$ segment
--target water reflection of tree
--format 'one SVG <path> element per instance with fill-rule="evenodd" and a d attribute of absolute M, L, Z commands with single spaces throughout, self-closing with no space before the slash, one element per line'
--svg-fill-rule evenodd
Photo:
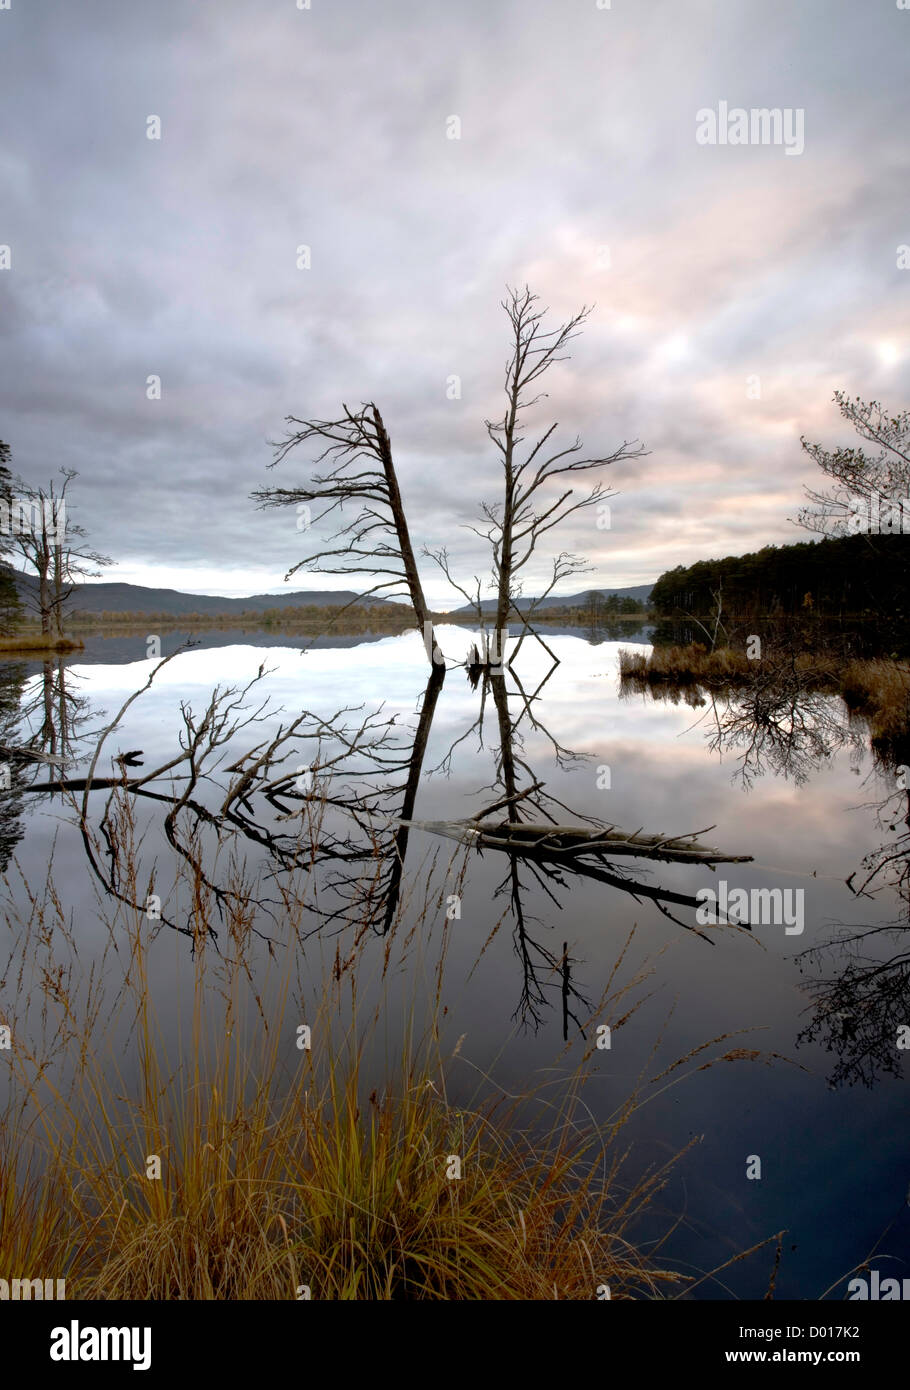
<path fill-rule="evenodd" d="M 538 1027 L 553 996 L 560 996 L 565 1037 L 571 1021 L 583 1029 L 576 1007 L 590 1017 L 589 1001 L 575 982 L 573 961 L 564 942 L 561 950 L 546 941 L 546 922 L 529 910 L 529 893 L 561 912 L 577 880 L 586 879 L 650 902 L 672 921 L 701 936 L 705 935 L 676 914 L 671 907 L 697 908 L 697 898 L 647 881 L 641 861 L 716 864 L 749 857 L 727 855 L 700 844 L 692 834 L 675 837 L 624 832 L 570 807 L 550 793 L 526 754 L 525 728 L 548 741 L 554 763 L 563 770 L 583 760 L 580 755 L 563 746 L 542 721 L 538 702 L 552 669 L 529 695 L 513 666 L 516 651 L 507 671 L 468 663 L 470 684 L 481 687 L 479 715 L 450 748 L 438 767 L 449 771 L 455 748 L 476 730 L 479 748 L 484 746 L 484 717 L 491 704 L 495 714 L 497 743 L 493 754 L 494 780 L 487 790 L 496 798 L 467 821 L 421 822 L 424 829 L 462 841 L 471 851 L 492 851 L 507 860 L 506 872 L 494 890 L 494 901 L 505 899 L 515 951 L 521 966 L 522 985 L 515 1016 L 528 1026 Z M 634 874 L 627 867 L 630 860 L 637 865 Z"/>
<path fill-rule="evenodd" d="M 468 820 L 439 823 L 414 820 L 432 726 L 446 672 L 437 664 L 431 673 L 412 725 L 378 710 L 346 708 L 327 716 L 305 711 L 288 719 L 259 694 L 264 668 L 245 686 L 216 689 L 200 714 L 182 702 L 179 747 L 164 762 L 146 769 L 142 749 L 112 754 L 108 745 L 140 690 L 130 697 L 101 737 L 84 776 L 51 776 L 31 790 L 64 795 L 77 817 L 91 869 L 111 896 L 141 912 L 146 905 L 135 868 L 123 851 L 130 834 L 124 807 L 150 805 L 161 811 L 166 842 L 199 884 L 209 887 L 221 909 L 250 892 L 249 884 L 225 877 L 223 863 L 237 864 L 237 851 L 253 848 L 263 853 L 255 904 L 279 923 L 287 877 L 302 869 L 311 876 L 311 933 L 336 932 L 351 924 L 383 935 L 392 930 L 414 885 L 430 892 L 426 857 L 407 868 L 414 827 L 458 841 L 456 883 L 470 873 L 476 850 L 492 850 L 507 863 L 495 897 L 504 900 L 523 980 L 516 1012 L 525 1023 L 540 1025 L 545 1007 L 558 995 L 566 1032 L 571 1020 L 582 1028 L 588 1007 L 566 947 L 548 942 L 546 924 L 531 911 L 529 893 L 559 911 L 575 884 L 583 878 L 651 903 L 674 922 L 695 931 L 677 910 L 698 908 L 697 898 L 648 881 L 647 868 L 661 862 L 715 864 L 732 858 L 698 843 L 694 836 L 631 835 L 574 811 L 550 793 L 526 753 L 526 733 L 547 738 L 553 763 L 565 769 L 580 758 L 547 730 L 540 713 L 541 684 L 527 692 L 517 676 L 483 670 L 479 695 L 481 745 L 485 714 L 495 715 L 495 747 L 490 747 L 493 775 L 482 810 Z M 161 912 L 160 921 L 189 935 L 190 927 Z M 154 870 L 148 875 L 148 892 L 154 892 Z M 256 928 L 270 942 L 271 932 Z"/>
<path fill-rule="evenodd" d="M 59 773 L 77 762 L 95 735 L 86 727 L 98 713 L 79 690 L 73 673 L 68 670 L 63 657 L 45 659 L 36 677 L 29 682 L 27 665 L 20 663 L 0 663 L 0 761 L 8 772 L 9 790 L 1 791 L 0 814 L 0 862 L 5 871 L 12 849 L 24 833 L 20 820 L 24 794 L 44 792 L 43 781 L 51 768 Z"/>
<path fill-rule="evenodd" d="M 56 657 L 43 660 L 40 674 L 20 704 L 20 737 L 22 746 L 32 754 L 36 770 L 41 763 L 60 768 L 72 766 L 85 756 L 95 736 L 87 726 L 94 723 L 102 712 L 92 705 L 85 694 L 80 691 L 77 677 L 67 666 L 64 658 Z"/>
<path fill-rule="evenodd" d="M 26 678 L 26 667 L 20 663 L 1 662 L 0 667 L 0 772 L 2 779 L 0 786 L 0 872 L 5 872 L 12 854 L 23 833 L 21 820 L 22 808 L 22 770 L 32 765 L 20 753 L 18 736 L 20 717 L 20 702 Z"/>
<path fill-rule="evenodd" d="M 265 873 L 255 890 L 255 906 L 276 919 L 283 904 L 280 882 L 277 897 L 271 897 L 268 883 L 300 869 L 315 871 L 324 865 L 349 870 L 377 858 L 374 829 L 387 804 L 389 779 L 409 766 L 410 741 L 399 739 L 396 718 L 348 706 L 327 717 L 305 710 L 286 721 L 259 689 L 266 674 L 264 664 L 245 686 L 216 687 L 200 713 L 186 701 L 180 703 L 181 728 L 173 755 L 147 769 L 142 748 L 112 755 L 108 750 L 108 738 L 119 729 L 132 703 L 149 689 L 161 668 L 177 655 L 176 651 L 153 668 L 145 685 L 130 696 L 98 740 L 84 777 L 52 777 L 29 790 L 62 794 L 72 809 L 80 828 L 90 868 L 111 897 L 143 913 L 149 900 L 139 892 L 136 863 L 126 851 L 135 808 L 142 804 L 159 809 L 167 843 L 200 888 L 210 890 L 220 910 L 248 899 L 250 887 L 236 875 L 238 849 L 260 851 Z M 160 912 L 162 923 L 192 937 L 190 928 Z M 102 754 L 109 758 L 111 775 L 103 775 Z M 154 871 L 150 871 L 148 893 L 154 893 Z M 255 742 L 237 755 L 243 740 Z M 254 932 L 269 941 L 269 934 L 255 927 Z"/>
<path fill-rule="evenodd" d="M 737 753 L 737 769 L 735 775 L 747 788 L 768 772 L 791 779 L 798 785 L 804 785 L 823 763 L 829 763 L 840 750 L 847 747 L 858 753 L 864 746 L 863 734 L 857 729 L 851 728 L 835 697 L 803 688 L 791 675 L 776 676 L 763 671 L 746 691 L 738 692 L 720 708 L 716 699 L 712 701 L 714 728 L 708 739 L 712 751 Z"/>
<path fill-rule="evenodd" d="M 910 746 L 873 747 L 873 774 L 891 784 L 891 789 L 863 809 L 872 812 L 885 838 L 844 880 L 849 890 L 862 899 L 897 898 L 898 913 L 884 922 L 855 925 L 836 924 L 824 940 L 797 955 L 810 1010 L 810 1019 L 798 1036 L 798 1044 L 820 1043 L 836 1058 L 828 1080 L 833 1087 L 860 1083 L 871 1087 L 880 1077 L 900 1074 L 899 1028 L 909 1022 L 907 1002 L 910 972 L 910 792 L 896 784 L 900 766 L 910 762 Z M 707 707 L 713 722 L 707 741 L 714 752 L 737 754 L 736 777 L 747 790 L 766 772 L 803 784 L 840 750 L 849 749 L 856 765 L 870 741 L 860 722 L 851 721 L 842 700 L 813 688 L 812 664 L 797 666 L 789 649 L 776 660 L 762 660 L 750 680 L 719 695 L 692 685 L 658 688 L 657 696 Z"/>
<path fill-rule="evenodd" d="M 713 688 L 693 682 L 644 685 L 634 676 L 622 679 L 621 694 L 646 692 L 656 699 L 705 711 L 698 722 L 708 724 L 706 738 L 710 751 L 723 755 L 736 754 L 736 766 L 733 776 L 748 791 L 757 779 L 769 773 L 804 785 L 823 763 L 830 763 L 838 752 L 847 747 L 859 757 L 867 745 L 863 730 L 850 722 L 840 698 L 821 688 L 811 666 L 797 665 L 792 650 L 755 663 L 749 677 Z"/>
<path fill-rule="evenodd" d="M 828 1079 L 832 1087 L 861 1083 L 871 1087 L 880 1077 L 900 1074 L 899 1027 L 909 1021 L 906 1003 L 910 967 L 910 793 L 897 788 L 863 809 L 871 810 L 886 837 L 844 880 L 855 896 L 871 900 L 897 897 L 898 915 L 884 922 L 851 926 L 838 923 L 823 941 L 797 955 L 811 1009 L 810 1019 L 797 1038 L 798 1045 L 821 1042 L 836 1059 Z M 840 749 L 849 748 L 857 764 L 869 741 L 860 724 L 851 721 L 840 700 L 811 689 L 801 689 L 798 673 L 789 664 L 736 695 L 732 710 L 718 720 L 711 744 L 718 751 L 731 746 L 740 750 L 740 775 L 745 786 L 767 770 L 802 784 Z M 891 748 L 886 756 L 873 747 L 873 774 L 894 784 L 899 759 L 910 755 L 910 749 Z"/>
<path fill-rule="evenodd" d="M 47 663 L 41 680 L 19 708 L 22 673 L 11 677 L 3 708 L 30 729 L 21 757 L 33 757 L 20 790 L 66 796 L 76 814 L 92 869 L 111 895 L 141 911 L 146 903 L 122 858 L 124 798 L 160 809 L 167 843 L 222 905 L 250 890 L 221 876 L 226 847 L 249 847 L 261 853 L 259 907 L 280 922 L 284 877 L 303 868 L 313 876 L 312 933 L 336 932 L 353 923 L 382 935 L 393 929 L 415 884 L 431 899 L 426 857 L 408 866 L 415 829 L 459 842 L 459 886 L 481 853 L 498 855 L 506 866 L 494 892 L 510 930 L 522 980 L 515 1015 L 533 1028 L 558 1003 L 566 1034 L 571 1024 L 583 1029 L 591 1011 L 566 942 L 555 938 L 549 912 L 561 912 L 582 879 L 651 904 L 675 923 L 695 932 L 679 909 L 697 909 L 697 898 L 665 887 L 653 875 L 659 863 L 716 865 L 735 858 L 700 844 L 693 835 L 631 834 L 572 809 L 550 791 L 528 743 L 543 741 L 549 763 L 564 771 L 580 761 L 547 727 L 542 709 L 549 672 L 528 690 L 512 664 L 499 670 L 484 662 L 468 670 L 478 694 L 478 713 L 433 769 L 426 766 L 431 732 L 446 673 L 434 665 L 413 722 L 354 706 L 326 715 L 306 711 L 286 720 L 259 693 L 265 667 L 245 686 L 216 689 L 201 714 L 182 703 L 179 747 L 162 764 L 146 769 L 141 749 L 110 755 L 111 773 L 105 776 L 101 758 L 138 691 L 104 732 L 83 778 L 41 771 L 41 762 L 73 761 L 89 711 L 67 688 L 62 663 Z M 847 881 L 860 897 L 896 891 L 902 904 L 900 921 L 842 932 L 802 956 L 804 969 L 836 956 L 840 968 L 806 982 L 814 1013 L 800 1039 L 825 1041 L 838 1057 L 833 1082 L 865 1080 L 899 1069 L 895 1041 L 910 978 L 910 949 L 883 959 L 868 950 L 893 931 L 906 941 L 910 876 L 910 809 L 905 791 L 879 804 L 879 817 L 891 836 Z M 799 670 L 793 665 L 758 667 L 753 681 L 711 703 L 713 749 L 737 751 L 743 785 L 768 772 L 802 782 L 840 747 L 857 747 L 861 736 L 831 697 L 801 686 Z M 492 766 L 479 811 L 465 819 L 431 823 L 415 819 L 422 781 L 434 770 L 449 771 L 457 751 L 473 733 Z M 14 801 L 7 800 L 5 825 L 16 823 Z M 182 932 L 187 926 L 160 918 Z"/>
<path fill-rule="evenodd" d="M 325 922 L 359 920 L 385 935 L 391 930 L 398 912 L 414 813 L 432 724 L 445 676 L 445 666 L 433 665 L 422 699 L 413 738 L 406 737 L 382 763 L 383 781 L 378 789 L 366 841 L 354 856 L 371 867 L 368 877 L 355 879 L 341 869 L 327 877 L 326 886 L 337 897 L 337 904 L 322 913 Z M 377 749 L 363 749 L 369 760 L 377 761 Z"/>
<path fill-rule="evenodd" d="M 837 973 L 822 973 L 804 986 L 811 999 L 812 1017 L 800 1035 L 800 1042 L 822 1041 L 837 1060 L 828 1080 L 832 1086 L 861 1083 L 870 1088 L 881 1077 L 901 1074 L 900 1030 L 910 1022 L 907 1005 L 910 988 L 910 792 L 901 787 L 872 804 L 877 821 L 888 837 L 863 859 L 846 883 L 859 898 L 897 897 L 897 915 L 882 923 L 838 928 L 829 940 L 800 954 L 800 968 L 825 971 L 828 960 L 837 961 Z M 893 779 L 895 768 L 880 769 Z"/>

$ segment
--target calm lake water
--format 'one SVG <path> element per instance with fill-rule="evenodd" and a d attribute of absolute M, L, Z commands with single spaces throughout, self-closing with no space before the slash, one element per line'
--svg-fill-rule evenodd
<path fill-rule="evenodd" d="M 899 1276 L 910 1272 L 910 1151 L 906 1085 L 894 1047 L 891 1072 L 869 1055 L 849 1007 L 812 1042 L 804 1035 L 813 1018 L 807 981 L 843 979 L 850 957 L 837 945 L 815 960 L 796 959 L 839 933 L 898 921 L 896 894 L 858 897 L 845 882 L 889 836 L 876 811 L 894 791 L 894 778 L 874 765 L 861 731 L 848 725 L 838 698 L 817 698 L 806 707 L 787 753 L 770 743 L 742 761 L 749 736 L 724 707 L 619 694 L 619 648 L 644 643 L 650 630 L 628 627 L 622 642 L 544 631 L 557 665 L 535 641 L 524 642 L 515 667 L 526 694 L 541 693 L 526 708 L 507 677 L 511 719 L 525 709 L 513 750 L 520 758 L 522 787 L 535 777 L 565 808 L 559 819 L 574 823 L 584 816 L 642 833 L 688 834 L 752 862 L 721 865 L 634 862 L 643 884 L 688 896 L 716 885 L 801 891 L 804 930 L 788 934 L 783 922 L 708 928 L 709 941 L 664 916 L 654 901 L 603 882 L 566 875 L 562 886 L 522 874 L 523 931 L 517 931 L 513 903 L 496 892 L 509 868 L 504 854 L 471 852 L 421 827 L 411 831 L 404 871 L 404 913 L 416 913 L 431 873 L 435 913 L 458 890 L 461 914 L 452 924 L 444 997 L 453 1041 L 462 1034 L 466 1095 L 479 1067 L 508 1089 L 559 1065 L 565 1049 L 559 979 L 543 968 L 538 995 L 528 967 L 570 948 L 572 986 L 597 1000 L 623 950 L 622 979 L 648 965 L 642 1006 L 595 1057 L 597 1076 L 584 1095 L 594 1114 L 608 1116 L 646 1068 L 653 1075 L 709 1040 L 736 1034 L 714 1052 L 743 1048 L 777 1056 L 720 1063 L 671 1086 L 667 1076 L 629 1125 L 639 1164 L 663 1162 L 695 1136 L 701 1138 L 675 1169 L 642 1231 L 643 1240 L 678 1222 L 663 1255 L 690 1273 L 710 1269 L 785 1229 L 776 1296 L 784 1298 L 844 1297 L 844 1280 L 890 1226 L 873 1265 Z M 109 753 L 141 749 L 145 768 L 165 763 L 177 751 L 181 701 L 202 712 L 215 686 L 244 686 L 266 665 L 258 691 L 286 711 L 239 735 L 236 755 L 305 709 L 326 719 L 343 706 L 392 718 L 405 746 L 416 728 L 429 668 L 417 634 L 284 644 L 274 633 L 217 633 L 167 663 L 111 736 L 98 775 L 110 775 Z M 482 740 L 475 726 L 482 700 L 461 669 L 450 669 L 436 701 L 417 785 L 414 820 L 445 823 L 471 817 L 498 798 L 499 732 L 492 695 L 487 695 Z M 16 804 L 20 828 L 5 827 L 10 848 L 28 883 L 40 883 L 50 862 L 85 964 L 101 946 L 94 881 L 70 813 L 57 796 L 24 795 Z M 85 700 L 83 735 L 101 730 L 154 669 L 140 638 L 93 639 L 65 665 L 67 689 Z M 774 1244 L 700 1285 L 694 1296 L 760 1298 L 768 1287 Z M 184 940 L 163 931 L 155 942 L 152 966 L 159 1018 L 177 1027 L 175 977 L 189 960 Z M 7 665 L 7 684 L 21 701 L 44 713 L 40 664 Z M 145 862 L 166 863 L 156 807 L 142 807 Z M 884 963 L 899 954 L 900 939 L 881 933 L 863 943 L 863 956 Z M 450 661 L 464 659 L 473 635 L 447 626 L 437 634 Z M 263 846 L 246 844 L 248 864 L 265 875 L 273 866 Z M 315 933 L 309 970 L 322 969 L 333 948 Z M 858 1005 L 867 1024 L 877 1000 L 867 989 Z M 749 1156 L 761 1158 L 761 1180 L 746 1178 Z M 410 988 L 423 989 L 418 952 Z M 10 860 L 7 894 L 21 893 Z M 181 633 L 164 637 L 164 655 L 178 646 Z M 682 921 L 695 922 L 691 910 L 670 905 Z M 467 853 L 467 868 L 459 888 L 458 865 Z M 344 773 L 354 783 L 364 761 Z"/>

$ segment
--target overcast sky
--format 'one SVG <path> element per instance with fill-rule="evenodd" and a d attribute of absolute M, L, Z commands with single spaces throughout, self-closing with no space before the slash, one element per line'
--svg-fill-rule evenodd
<path fill-rule="evenodd" d="M 850 442 L 831 397 L 837 387 L 901 410 L 910 405 L 910 270 L 898 269 L 898 247 L 910 242 L 910 12 L 887 0 L 627 0 L 367 0 L 176 0 L 15 0 L 0 12 L 0 245 L 10 246 L 9 269 L 0 270 L 0 436 L 12 446 L 14 468 L 35 484 L 64 466 L 78 469 L 72 512 L 116 563 L 105 578 L 235 596 L 278 589 L 306 543 L 291 512 L 257 512 L 248 493 L 268 481 L 289 486 L 307 476 L 307 453 L 266 471 L 286 415 L 324 416 L 373 398 L 385 415 L 416 542 L 447 546 L 464 577 L 489 569 L 481 544 L 464 527 L 502 483 L 482 421 L 500 412 L 508 327 L 500 303 L 507 284 L 529 284 L 558 320 L 587 302 L 596 306 L 571 360 L 554 370 L 537 417 L 600 454 L 637 437 L 650 455 L 612 470 L 612 530 L 598 531 L 593 513 L 577 516 L 556 547 L 586 553 L 594 569 L 566 589 L 646 583 L 672 565 L 805 537 L 789 522 L 814 471 L 798 437 Z M 719 106 L 803 111 L 805 146 L 699 144 L 697 112 Z M 427 564 L 426 591 L 441 607 L 457 600 Z M 348 587 L 343 581 L 298 575 L 292 587 Z M 150 375 L 161 376 L 161 400 L 146 399 Z M 299 245 L 311 247 L 310 269 L 297 268 Z M 147 139 L 149 116 L 160 118 L 161 140 Z M 461 399 L 447 398 L 450 377 L 460 377 Z"/>

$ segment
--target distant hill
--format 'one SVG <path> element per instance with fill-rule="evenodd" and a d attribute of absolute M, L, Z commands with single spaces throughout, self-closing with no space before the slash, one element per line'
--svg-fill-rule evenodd
<path fill-rule="evenodd" d="M 261 613 L 271 609 L 295 608 L 310 605 L 333 608 L 350 602 L 358 596 L 352 591 L 327 590 L 286 592 L 237 598 L 190 594 L 172 589 L 147 587 L 123 583 L 102 583 L 78 585 L 66 603 L 65 611 L 70 617 L 80 613 L 97 614 L 104 612 L 165 613 L 180 616 L 192 613 L 206 615 L 236 615 L 244 612 Z M 17 572 L 16 581 L 20 597 L 27 612 L 35 612 L 38 587 L 37 578 Z M 378 597 L 370 597 L 366 602 L 377 605 L 389 602 Z"/>
<path fill-rule="evenodd" d="M 577 594 L 566 596 L 551 595 L 542 601 L 537 611 L 541 613 L 549 609 L 567 609 L 583 607 L 592 591 L 604 599 L 612 595 L 622 598 L 630 598 L 644 602 L 649 600 L 652 587 L 651 583 L 627 588 L 586 589 Z M 497 602 L 495 598 L 482 600 L 481 608 L 484 613 L 492 613 L 496 611 Z M 464 605 L 451 611 L 455 614 L 471 614 L 476 611 L 472 605 Z M 516 605 L 519 611 L 526 611 L 533 599 L 519 599 Z"/>
<path fill-rule="evenodd" d="M 334 607 L 352 602 L 359 596 L 351 590 L 315 590 L 293 591 L 236 598 L 191 594 L 169 588 L 154 588 L 124 583 L 97 582 L 76 586 L 66 605 L 66 615 L 113 613 L 164 613 L 178 617 L 189 614 L 217 616 L 264 612 L 270 609 L 300 608 L 305 606 Z M 38 581 L 33 575 L 16 572 L 17 588 L 26 611 L 33 614 L 37 611 Z M 567 596 L 550 596 L 542 602 L 539 612 L 583 606 L 592 590 L 587 589 L 578 594 Z M 626 588 L 595 590 L 603 598 L 613 595 L 648 601 L 653 585 L 647 584 Z M 370 596 L 363 601 L 370 605 L 384 605 L 394 609 L 402 606 L 376 596 Z M 483 600 L 482 607 L 485 613 L 495 612 L 496 599 Z M 467 616 L 475 611 L 469 604 L 452 611 Z M 526 609 L 532 600 L 518 600 L 519 608 Z"/>

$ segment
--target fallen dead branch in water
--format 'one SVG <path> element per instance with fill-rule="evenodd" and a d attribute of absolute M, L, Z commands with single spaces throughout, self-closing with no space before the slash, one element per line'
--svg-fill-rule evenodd
<path fill-rule="evenodd" d="M 622 831 L 613 826 L 591 828 L 585 826 L 512 822 L 487 823 L 481 818 L 458 821 L 404 821 L 400 823 L 483 849 L 492 848 L 565 859 L 594 854 L 654 859 L 666 862 L 695 862 L 709 864 L 750 862 L 754 856 L 728 854 L 718 849 L 699 843 L 695 836 L 707 831 L 699 831 L 677 836 Z"/>
<path fill-rule="evenodd" d="M 677 863 L 698 863 L 713 868 L 716 864 L 750 862 L 752 855 L 733 856 L 700 843 L 694 836 L 707 832 L 701 831 L 675 837 L 617 830 L 613 825 L 597 827 L 488 820 L 489 810 L 485 815 L 462 821 L 409 821 L 402 824 L 460 842 L 481 852 L 487 849 L 507 854 L 514 869 L 519 861 L 527 863 L 551 898 L 553 886 L 565 887 L 570 876 L 582 877 L 622 891 L 638 899 L 649 899 L 668 919 L 710 942 L 711 938 L 670 911 L 667 904 L 698 909 L 698 897 L 628 876 L 619 860 L 631 858 Z M 748 923 L 737 924 L 749 930 Z"/>

